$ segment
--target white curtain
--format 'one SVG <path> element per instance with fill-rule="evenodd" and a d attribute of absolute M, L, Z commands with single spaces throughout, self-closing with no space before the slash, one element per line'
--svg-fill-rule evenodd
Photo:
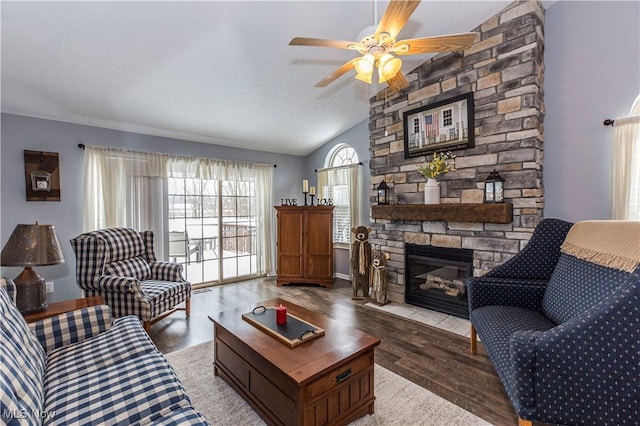
<path fill-rule="evenodd" d="M 247 163 L 155 153 L 138 152 L 119 149 L 87 146 L 85 150 L 84 167 L 84 180 L 83 227 L 85 232 L 97 229 L 122 226 L 154 231 L 157 259 L 165 259 L 167 224 L 167 177 L 254 182 L 256 194 L 257 246 L 258 274 L 269 273 L 275 270 L 275 264 L 272 244 L 274 240 L 273 191 L 273 164 Z"/>
<path fill-rule="evenodd" d="M 272 274 L 276 272 L 274 249 L 275 251 L 274 242 L 276 241 L 273 208 L 274 195 L 273 190 L 273 167 L 269 165 L 265 167 L 256 166 L 254 169 L 256 182 L 256 214 L 258 222 L 258 229 L 263 229 L 262 235 L 259 234 L 257 240 L 257 257 L 258 273 Z"/>
<path fill-rule="evenodd" d="M 128 151 L 120 149 L 86 146 L 85 150 L 84 165 L 84 181 L 83 226 L 84 232 L 111 227 L 129 227 L 141 231 L 150 230 L 154 232 L 154 250 L 158 259 L 165 259 L 165 229 L 163 191 L 166 174 L 166 161 L 160 154 Z"/>
<path fill-rule="evenodd" d="M 166 192 L 166 179 L 158 177 L 134 176 L 130 176 L 128 180 L 128 200 L 126 212 L 126 226 L 140 230 L 150 230 L 154 231 L 154 250 L 157 259 L 166 259 L 166 249 L 169 245 L 165 234 L 168 232 L 165 219 L 166 215 L 165 199 L 164 195 Z"/>
<path fill-rule="evenodd" d="M 632 115 L 628 117 L 614 119 L 614 132 L 612 146 L 612 155 L 613 159 L 612 170 L 612 219 L 640 221 L 640 96 L 631 111 Z"/>
<path fill-rule="evenodd" d="M 100 148 L 87 146 L 85 150 L 84 161 L 83 228 L 84 232 L 111 227 L 124 226 L 126 211 L 125 205 L 126 198 L 116 195 L 125 193 L 126 182 L 122 161 L 109 155 L 107 151 Z"/>
<path fill-rule="evenodd" d="M 349 213 L 350 227 L 359 226 L 361 220 L 360 216 L 361 194 L 360 184 L 361 178 L 361 167 L 357 164 L 332 168 L 319 169 L 317 173 L 318 189 L 318 198 L 333 198 L 334 194 L 332 188 L 336 186 L 348 186 Z"/>

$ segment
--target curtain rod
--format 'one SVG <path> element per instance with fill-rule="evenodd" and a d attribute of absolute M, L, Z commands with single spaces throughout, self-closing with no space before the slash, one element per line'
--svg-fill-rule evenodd
<path fill-rule="evenodd" d="M 317 173 L 319 170 L 330 169 L 339 169 L 339 168 L 352 166 L 354 164 L 347 164 L 349 165 L 345 165 L 336 167 L 332 167 L 317 169 L 316 169 L 313 171 Z M 357 163 L 357 165 L 362 166 L 363 164 L 361 161 Z"/>
<path fill-rule="evenodd" d="M 620 126 L 620 125 L 624 126 L 624 125 L 633 123 L 636 124 L 640 124 L 640 115 L 631 115 L 629 116 L 619 117 L 616 119 L 608 119 L 604 120 L 603 124 L 606 126 Z"/>
<path fill-rule="evenodd" d="M 79 148 L 83 150 L 85 149 L 85 144 L 79 143 L 78 142 L 78 146 L 77 144 L 78 148 Z M 274 164 L 274 168 L 277 168 L 277 164 Z"/>

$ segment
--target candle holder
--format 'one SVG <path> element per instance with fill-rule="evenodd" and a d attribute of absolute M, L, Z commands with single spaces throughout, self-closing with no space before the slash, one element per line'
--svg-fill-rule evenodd
<path fill-rule="evenodd" d="M 311 206 L 314 206 L 314 201 L 315 195 L 313 194 L 310 195 L 311 199 Z"/>
<path fill-rule="evenodd" d="M 309 205 L 307 203 L 307 196 L 308 192 L 304 192 L 303 190 L 304 198 L 304 206 L 305 206 Z"/>

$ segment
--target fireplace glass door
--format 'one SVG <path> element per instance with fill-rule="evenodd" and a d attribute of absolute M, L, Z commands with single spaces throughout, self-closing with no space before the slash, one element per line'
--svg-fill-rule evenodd
<path fill-rule="evenodd" d="M 466 279 L 472 275 L 473 250 L 455 249 L 406 244 L 405 250 L 406 270 L 406 303 L 415 305 L 462 317 L 468 318 L 468 306 L 466 288 Z"/>

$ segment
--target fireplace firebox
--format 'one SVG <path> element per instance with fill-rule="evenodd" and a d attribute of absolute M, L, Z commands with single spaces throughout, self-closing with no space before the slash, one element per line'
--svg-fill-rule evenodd
<path fill-rule="evenodd" d="M 466 287 L 466 279 L 472 276 L 473 266 L 473 250 L 448 248 L 410 244 L 405 244 L 405 303 L 427 308 L 465 318 L 469 317 Z"/>

